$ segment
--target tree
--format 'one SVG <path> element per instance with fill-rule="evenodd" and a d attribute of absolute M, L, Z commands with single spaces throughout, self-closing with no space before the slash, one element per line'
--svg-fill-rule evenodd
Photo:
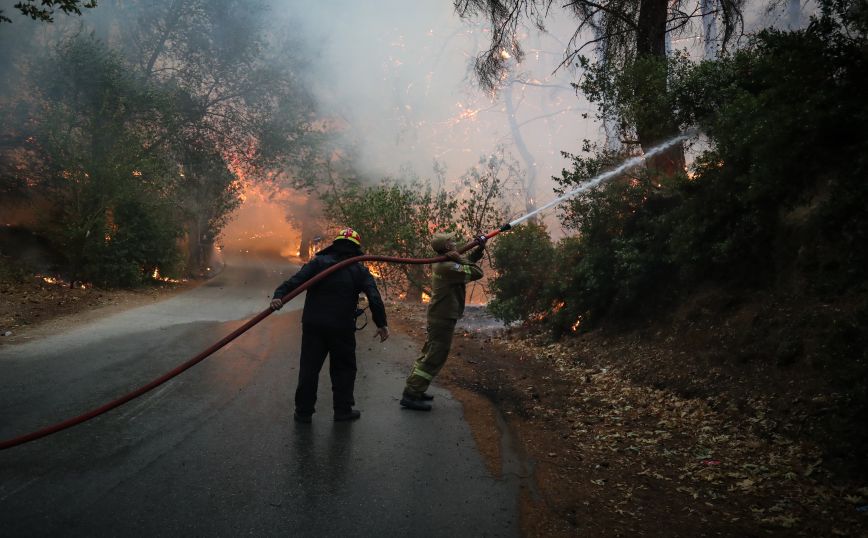
<path fill-rule="evenodd" d="M 310 146 L 319 142 L 316 135 L 308 135 L 315 117 L 313 102 L 301 78 L 304 65 L 299 44 L 287 37 L 269 36 L 266 26 L 267 14 L 264 3 L 235 0 L 162 0 L 158 2 L 131 2 L 125 9 L 131 16 L 120 19 L 120 24 L 129 24 L 119 45 L 144 80 L 169 89 L 175 96 L 175 116 L 171 122 L 164 122 L 166 142 L 177 146 L 180 163 L 199 163 L 187 168 L 186 183 L 190 183 L 190 192 L 198 192 L 206 185 L 211 192 L 219 183 L 225 191 L 210 193 L 214 197 L 203 204 L 193 203 L 185 206 L 191 222 L 188 236 L 189 260 L 203 260 L 202 250 L 209 248 L 225 222 L 225 217 L 238 203 L 228 201 L 239 192 L 239 184 L 217 170 L 220 166 L 229 167 L 232 173 L 253 181 L 258 178 L 277 180 L 294 170 L 303 169 L 298 163 L 305 160 Z M 203 155 L 208 155 L 208 179 L 195 171 L 204 164 Z M 224 215 L 212 213 L 219 208 Z"/>
<path fill-rule="evenodd" d="M 36 21 L 49 22 L 54 22 L 53 16 L 56 10 L 59 10 L 66 14 L 71 14 L 82 15 L 81 9 L 89 9 L 97 7 L 97 0 L 40 0 L 40 5 L 36 5 L 35 0 L 25 0 L 16 3 L 14 7 L 27 16 Z M 3 15 L 0 9 L 0 23 L 5 22 L 12 23 L 11 19 Z"/>
<path fill-rule="evenodd" d="M 611 315 L 612 320 L 659 314 L 662 309 L 698 288 L 710 286 L 738 295 L 759 292 L 829 303 L 864 301 L 868 258 L 868 188 L 864 179 L 868 170 L 868 122 L 862 96 L 868 91 L 864 55 L 868 32 L 868 18 L 848 0 L 823 2 L 823 15 L 798 32 L 761 31 L 744 47 L 713 62 L 692 63 L 673 58 L 668 67 L 672 109 L 678 122 L 699 125 L 708 137 L 708 147 L 698 154 L 689 176 L 676 176 L 666 185 L 645 170 L 602 184 L 567 203 L 562 214 L 562 225 L 579 233 L 557 243 L 545 285 L 533 287 L 533 295 L 516 284 L 522 274 L 537 270 L 532 263 L 496 263 L 498 274 L 494 304 L 506 319 L 534 320 L 540 309 L 547 325 L 557 333 L 569 331 L 578 322 L 588 327 Z M 573 165 L 557 179 L 563 190 L 573 189 L 622 157 L 586 144 L 584 156 L 569 155 Z M 512 243 L 516 260 L 528 246 L 519 238 Z M 535 309 L 522 302 L 525 295 L 534 296 Z M 509 260 L 513 253 L 506 251 L 502 259 Z"/>
<path fill-rule="evenodd" d="M 566 51 L 562 66 L 575 63 L 586 46 L 596 43 L 605 45 L 600 51 L 601 65 L 609 72 L 617 72 L 635 64 L 640 66 L 632 88 L 635 96 L 646 101 L 646 106 L 661 106 L 657 96 L 666 93 L 667 84 L 666 71 L 656 66 L 666 66 L 666 37 L 668 33 L 682 31 L 693 20 L 710 14 L 686 11 L 688 3 L 684 0 L 671 3 L 665 0 L 575 0 L 563 6 L 564 12 L 575 19 L 578 24 Z M 484 17 L 490 25 L 491 37 L 488 48 L 477 57 L 475 67 L 477 77 L 483 87 L 494 91 L 506 78 L 510 57 L 520 62 L 524 55 L 518 36 L 525 20 L 540 29 L 544 29 L 546 20 L 556 11 L 551 0 L 454 0 L 455 9 L 461 17 Z M 638 144 L 646 150 L 675 135 L 678 130 L 670 108 L 653 115 L 636 117 L 636 124 L 624 126 L 624 135 L 635 134 Z M 724 50 L 741 24 L 741 0 L 723 0 L 712 7 L 720 16 L 722 27 L 721 46 Z M 649 160 L 648 167 L 668 175 L 684 169 L 683 147 L 677 145 Z M 600 111 L 605 116 L 618 112 L 616 107 L 609 106 Z M 584 30 L 595 30 L 596 35 L 589 38 L 584 37 Z"/>
<path fill-rule="evenodd" d="M 171 98 L 143 84 L 126 69 L 121 58 L 92 37 L 77 37 L 63 43 L 35 74 L 33 91 L 39 94 L 33 110 L 34 139 L 48 164 L 47 175 L 33 188 L 51 202 L 51 211 L 43 225 L 48 234 L 68 258 L 71 281 L 88 279 L 105 285 L 134 285 L 143 281 L 156 267 L 169 273 L 175 266 L 176 241 L 182 230 L 181 222 L 171 203 L 175 175 L 171 174 L 171 155 L 155 142 L 162 136 L 153 119 L 171 115 Z"/>
<path fill-rule="evenodd" d="M 327 214 L 335 224 L 350 222 L 361 235 L 366 245 L 376 245 L 378 254 L 411 258 L 431 257 L 430 242 L 433 233 L 441 231 L 454 232 L 458 229 L 454 219 L 458 205 L 454 197 L 443 191 L 433 192 L 431 188 L 418 181 L 402 182 L 386 179 L 380 185 L 365 187 L 359 183 L 323 196 Z M 431 295 L 427 285 L 430 275 L 430 267 L 418 265 L 384 264 L 374 268 L 375 275 L 384 281 L 387 288 L 393 286 L 403 290 L 404 299 L 414 301 L 421 300 L 423 292 Z"/>

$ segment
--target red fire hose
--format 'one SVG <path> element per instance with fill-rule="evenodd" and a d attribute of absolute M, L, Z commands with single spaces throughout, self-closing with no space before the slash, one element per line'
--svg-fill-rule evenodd
<path fill-rule="evenodd" d="M 211 355 L 248 330 L 274 312 L 270 307 L 250 319 L 243 325 L 197 355 L 161 376 L 131 392 L 83 414 L 23 435 L 0 442 L 0 450 L 11 448 L 55 433 L 97 417 L 146 393 L 178 375 Z M 376 261 L 401 264 L 429 264 L 448 260 L 445 256 L 430 258 L 405 258 L 370 255 L 364 255 L 341 261 L 316 275 L 282 298 L 285 303 L 337 270 L 357 262 Z M 484 236 L 485 240 L 491 239 L 500 233 L 511 228 L 510 223 Z M 480 243 L 481 237 L 460 248 L 459 252 L 464 253 Z"/>

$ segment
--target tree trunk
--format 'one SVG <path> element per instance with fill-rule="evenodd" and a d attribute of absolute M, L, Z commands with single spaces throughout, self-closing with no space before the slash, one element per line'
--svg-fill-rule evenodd
<path fill-rule="evenodd" d="M 313 251 L 323 247 L 325 245 L 318 243 L 315 245 L 314 239 L 321 236 L 321 232 L 319 228 L 312 218 L 305 218 L 301 223 L 302 228 L 299 249 L 299 256 L 302 261 L 308 261 L 313 253 Z"/>
<path fill-rule="evenodd" d="M 525 164 L 526 169 L 524 179 L 525 201 L 525 208 L 528 213 L 535 208 L 535 201 L 537 169 L 535 159 L 527 147 L 522 135 L 517 120 L 512 95 L 512 82 L 504 87 L 503 94 L 508 121 L 514 143 Z"/>
<path fill-rule="evenodd" d="M 703 38 L 704 46 L 704 59 L 709 60 L 713 60 L 717 59 L 717 35 L 716 16 L 717 0 L 701 0 L 700 8 L 702 15 Z"/>
<path fill-rule="evenodd" d="M 407 270 L 408 285 L 404 301 L 418 303 L 422 301 L 423 285 L 425 278 L 425 271 L 423 266 L 419 265 L 410 265 Z"/>
<path fill-rule="evenodd" d="M 637 35 L 637 59 L 651 58 L 666 61 L 666 23 L 668 12 L 668 0 L 640 0 L 640 5 Z M 678 134 L 678 129 L 669 110 L 668 121 L 640 121 L 636 126 L 637 135 L 642 149 L 646 151 Z M 653 176 L 664 175 L 672 175 L 684 171 L 686 164 L 682 143 L 677 145 L 649 159 L 646 165 Z M 642 92 L 664 94 L 667 90 L 667 78 L 664 74 L 651 81 L 651 87 L 641 88 Z"/>

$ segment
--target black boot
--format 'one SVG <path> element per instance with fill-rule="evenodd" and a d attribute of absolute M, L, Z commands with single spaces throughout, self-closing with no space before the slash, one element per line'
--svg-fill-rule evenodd
<path fill-rule="evenodd" d="M 422 411 L 432 411 L 432 406 L 421 398 L 403 394 L 400 403 L 401 406 L 408 409 Z"/>
<path fill-rule="evenodd" d="M 336 410 L 334 414 L 334 421 L 351 421 L 359 419 L 361 414 L 360 411 L 350 409 L 341 411 Z"/>
<path fill-rule="evenodd" d="M 427 393 L 422 393 L 420 399 L 424 401 L 432 401 L 434 398 L 434 396 Z"/>

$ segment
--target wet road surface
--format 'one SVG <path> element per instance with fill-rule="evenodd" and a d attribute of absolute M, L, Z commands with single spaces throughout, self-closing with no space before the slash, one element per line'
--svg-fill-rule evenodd
<path fill-rule="evenodd" d="M 363 419 L 354 423 L 333 423 L 327 365 L 321 378 L 317 413 L 311 425 L 292 422 L 292 399 L 297 374 L 302 296 L 205 361 L 144 396 L 87 423 L 22 446 L 0 452 L 0 535 L 11 536 L 517 536 L 517 483 L 491 477 L 476 449 L 459 404 L 444 390 L 434 388 L 435 412 L 422 414 L 399 409 L 397 399 L 418 345 L 396 333 L 384 344 L 374 340 L 372 326 L 357 335 L 359 372 L 355 396 Z M 294 270 L 284 263 L 253 260 L 231 264 L 219 276 L 189 292 L 33 342 L 0 348 L 0 438 L 7 439 L 83 412 L 139 386 L 179 364 L 266 307 L 272 290 Z"/>

